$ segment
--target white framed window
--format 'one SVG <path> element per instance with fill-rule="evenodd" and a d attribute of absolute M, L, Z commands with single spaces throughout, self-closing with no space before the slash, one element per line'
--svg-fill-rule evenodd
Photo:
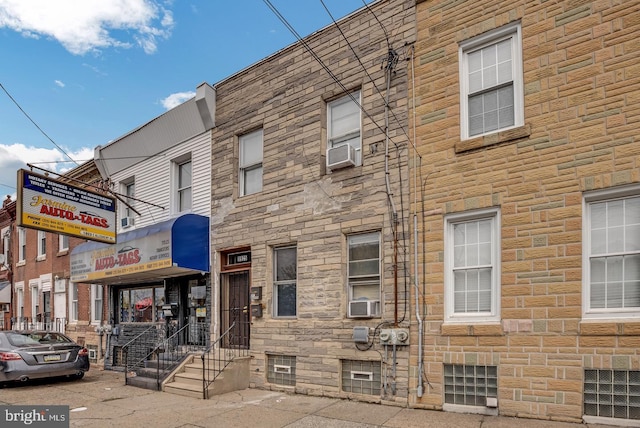
<path fill-rule="evenodd" d="M 348 254 L 348 261 L 347 265 L 348 279 L 348 294 L 350 309 L 355 303 L 366 302 L 372 302 L 365 311 L 364 315 L 368 315 L 375 316 L 379 315 L 381 294 L 381 234 L 377 232 L 355 234 L 347 236 Z M 353 317 L 354 311 L 350 310 L 349 313 Z"/>
<path fill-rule="evenodd" d="M 78 323 L 78 287 L 77 283 L 71 282 L 69 286 L 69 323 Z"/>
<path fill-rule="evenodd" d="M 467 139 L 522 125 L 524 124 L 524 102 L 521 25 L 518 21 L 460 43 L 459 49 L 461 112 L 461 139 Z"/>
<path fill-rule="evenodd" d="M 177 168 L 178 170 L 177 196 L 178 200 L 178 208 L 179 212 L 191 210 L 192 204 L 192 166 L 191 159 L 178 164 Z"/>
<path fill-rule="evenodd" d="M 273 271 L 274 279 L 273 313 L 274 317 L 295 317 L 297 314 L 297 249 L 295 246 L 289 247 L 274 248 L 274 267 Z"/>
<path fill-rule="evenodd" d="M 58 251 L 61 252 L 67 251 L 69 248 L 69 237 L 66 235 L 59 234 L 58 237 L 59 246 Z"/>
<path fill-rule="evenodd" d="M 37 256 L 37 260 L 42 260 L 46 259 L 46 241 L 47 236 L 46 232 L 42 231 L 37 231 L 37 252 L 38 250 Z"/>
<path fill-rule="evenodd" d="M 240 196 L 250 195 L 261 191 L 263 184 L 263 130 L 262 129 L 243 135 L 239 137 L 239 184 Z"/>
<path fill-rule="evenodd" d="M 7 269 L 9 263 L 10 245 L 10 229 L 11 228 L 7 227 L 0 230 L 0 239 L 2 242 L 2 254 L 4 257 L 4 262 L 0 264 L 0 269 L 4 270 Z"/>
<path fill-rule="evenodd" d="M 596 319 L 609 318 L 640 318 L 640 186 L 588 193 L 584 195 L 583 238 L 583 317 Z"/>
<path fill-rule="evenodd" d="M 487 209 L 450 215 L 445 218 L 445 252 L 444 256 L 445 274 L 445 322 L 458 323 L 481 322 L 496 322 L 500 320 L 500 213 L 498 209 Z"/>
<path fill-rule="evenodd" d="M 26 260 L 26 231 L 24 228 L 20 227 L 18 229 L 18 262 L 23 264 Z"/>
<path fill-rule="evenodd" d="M 103 284 L 91 284 L 91 320 L 92 324 L 100 324 L 102 320 L 103 316 Z"/>
<path fill-rule="evenodd" d="M 24 316 L 24 282 L 16 282 L 16 297 L 17 311 L 16 316 L 21 320 Z"/>
<path fill-rule="evenodd" d="M 29 286 L 31 294 L 31 314 L 32 320 L 36 320 L 37 315 L 40 314 L 39 297 L 39 281 L 34 282 L 30 281 Z"/>
<path fill-rule="evenodd" d="M 351 145 L 355 151 L 355 165 L 362 165 L 361 120 L 361 91 L 356 91 L 331 102 L 327 104 L 328 126 L 327 134 L 328 136 L 327 149 L 341 146 L 347 144 Z"/>
<path fill-rule="evenodd" d="M 135 179 L 132 177 L 126 180 L 125 180 L 120 183 L 120 192 L 126 196 L 122 199 L 127 203 L 121 202 L 120 213 L 120 227 L 124 229 L 129 228 L 134 225 L 135 219 L 134 215 L 135 213 L 135 200 L 131 198 L 135 198 Z"/>

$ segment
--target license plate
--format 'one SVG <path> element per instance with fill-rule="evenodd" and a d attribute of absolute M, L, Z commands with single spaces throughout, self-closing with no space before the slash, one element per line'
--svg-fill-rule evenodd
<path fill-rule="evenodd" d="M 55 355 L 45 355 L 44 357 L 44 361 L 46 362 L 59 361 L 61 360 L 61 356 L 57 354 Z"/>

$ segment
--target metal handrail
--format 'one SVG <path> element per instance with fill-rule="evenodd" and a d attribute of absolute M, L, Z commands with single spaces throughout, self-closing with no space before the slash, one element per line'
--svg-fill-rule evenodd
<path fill-rule="evenodd" d="M 171 371 L 187 358 L 190 355 L 203 349 L 202 345 L 198 343 L 187 342 L 183 339 L 194 327 L 198 330 L 199 324 L 186 324 L 166 338 L 159 338 L 154 342 L 153 347 L 149 347 L 147 352 L 137 354 L 135 360 L 128 357 L 128 347 L 124 353 L 126 362 L 125 373 L 125 383 L 128 384 L 128 379 L 134 370 L 138 376 L 143 369 L 147 369 L 143 375 L 152 379 L 155 377 L 156 385 L 156 389 L 160 391 L 162 381 L 169 375 Z M 152 368 L 148 367 L 148 363 L 155 365 L 155 374 L 153 374 Z M 137 336 L 139 339 L 144 333 Z M 127 345 L 132 344 L 130 340 Z"/>
<path fill-rule="evenodd" d="M 209 395 L 208 390 L 209 387 L 229 364 L 238 356 L 244 356 L 248 355 L 249 350 L 239 345 L 233 346 L 230 339 L 226 348 L 219 346 L 224 343 L 223 340 L 233 337 L 232 331 L 236 325 L 235 321 L 226 331 L 201 354 L 203 373 L 203 399 L 207 399 Z"/>
<path fill-rule="evenodd" d="M 142 336 L 146 335 L 153 330 L 158 330 L 159 327 L 156 323 L 137 335 L 122 346 L 122 353 L 124 361 L 125 384 L 128 384 L 128 381 L 130 369 L 137 367 L 144 359 L 140 360 L 134 365 L 129 363 L 129 347 L 139 340 Z"/>
<path fill-rule="evenodd" d="M 142 336 L 146 334 L 151 330 L 154 329 L 158 330 L 158 326 L 157 324 L 153 324 L 152 326 L 140 333 L 132 339 L 122 346 L 123 352 L 124 350 L 124 349 L 128 347 Z"/>

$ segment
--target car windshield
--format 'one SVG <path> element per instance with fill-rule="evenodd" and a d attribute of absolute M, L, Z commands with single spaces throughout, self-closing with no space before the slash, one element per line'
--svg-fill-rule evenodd
<path fill-rule="evenodd" d="M 40 343 L 29 336 L 17 333 L 6 333 L 6 337 L 10 344 L 17 347 L 21 347 L 37 345 Z"/>
<path fill-rule="evenodd" d="M 71 343 L 72 341 L 67 337 L 61 334 L 54 332 L 32 332 L 27 334 L 30 338 L 40 343 L 45 343 L 49 344 L 56 343 Z"/>

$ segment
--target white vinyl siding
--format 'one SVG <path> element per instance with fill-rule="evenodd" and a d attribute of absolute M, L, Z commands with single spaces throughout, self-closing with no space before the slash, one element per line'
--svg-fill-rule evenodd
<path fill-rule="evenodd" d="M 136 216 L 135 227 L 137 228 L 160 222 L 181 214 L 172 210 L 172 168 L 176 165 L 172 161 L 190 153 L 192 170 L 191 208 L 189 212 L 209 217 L 211 213 L 211 132 L 206 132 L 171 148 L 161 154 L 145 160 L 115 174 L 111 177 L 113 182 L 125 182 L 135 175 L 135 197 L 140 200 L 151 201 L 155 204 L 164 207 L 164 209 L 148 205 L 136 204 L 136 209 L 141 212 L 142 216 Z"/>

